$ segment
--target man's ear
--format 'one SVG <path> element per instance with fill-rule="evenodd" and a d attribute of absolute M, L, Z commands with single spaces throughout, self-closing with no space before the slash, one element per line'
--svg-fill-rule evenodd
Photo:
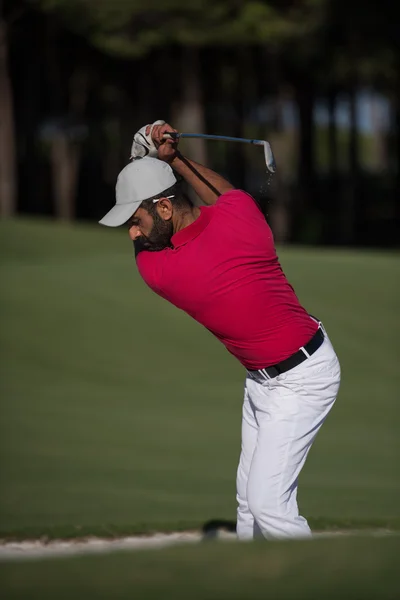
<path fill-rule="evenodd" d="M 167 221 L 171 219 L 172 218 L 173 210 L 172 204 L 169 198 L 164 197 L 166 198 L 160 198 L 160 199 L 157 204 L 157 211 L 159 215 L 163 220 Z"/>

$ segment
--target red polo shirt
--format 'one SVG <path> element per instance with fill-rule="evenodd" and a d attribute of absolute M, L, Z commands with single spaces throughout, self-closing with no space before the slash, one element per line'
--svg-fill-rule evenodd
<path fill-rule="evenodd" d="M 246 193 L 238 190 L 231 190 L 220 197 L 215 205 L 201 208 L 201 214 L 193 223 L 175 234 L 172 238 L 173 247 L 157 252 L 141 251 L 137 257 L 138 270 L 148 286 L 158 294 L 187 313 L 213 333 L 246 368 L 253 370 L 273 365 L 287 358 L 310 340 L 318 326 L 309 316 L 296 297 L 281 268 L 275 250 L 272 232 L 254 199 Z"/>

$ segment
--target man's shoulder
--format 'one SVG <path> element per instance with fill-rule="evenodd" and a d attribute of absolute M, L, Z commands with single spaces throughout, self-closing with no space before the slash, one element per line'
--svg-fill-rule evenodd
<path fill-rule="evenodd" d="M 256 208 L 259 209 L 259 205 L 255 198 L 247 192 L 243 190 L 239 189 L 231 189 L 220 196 L 216 202 L 215 206 L 219 207 L 232 206 L 247 206 L 252 209 Z"/>
<path fill-rule="evenodd" d="M 219 197 L 215 205 L 217 211 L 224 215 L 225 217 L 230 215 L 232 218 L 236 218 L 240 215 L 241 218 L 249 217 L 250 219 L 254 218 L 259 219 L 260 217 L 264 218 L 260 205 L 254 197 L 244 190 L 238 189 L 233 189 L 226 192 Z"/>

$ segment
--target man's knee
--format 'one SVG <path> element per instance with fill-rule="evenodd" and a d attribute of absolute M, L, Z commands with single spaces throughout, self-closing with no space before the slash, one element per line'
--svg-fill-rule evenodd
<path fill-rule="evenodd" d="M 287 506 L 285 502 L 275 497 L 263 497 L 258 495 L 250 494 L 248 498 L 248 507 L 255 520 L 263 531 L 264 535 L 270 531 L 268 530 L 275 531 L 278 524 L 284 522 L 287 515 Z"/>
<path fill-rule="evenodd" d="M 259 497 L 251 497 L 250 495 L 248 502 L 249 509 L 257 525 L 265 538 L 270 539 L 282 539 L 290 537 L 294 538 L 309 537 L 311 533 L 306 520 L 302 517 L 298 515 L 298 511 L 290 511 L 287 503 L 283 501 L 279 502 L 277 498 L 267 500 Z"/>
<path fill-rule="evenodd" d="M 249 508 L 254 517 L 266 512 L 281 512 L 281 504 L 283 504 L 282 500 L 273 488 L 262 489 L 258 489 L 254 486 L 248 486 L 247 493 L 247 499 Z M 284 508 L 282 505 L 282 511 Z"/>
<path fill-rule="evenodd" d="M 260 503 L 249 503 L 249 509 L 255 520 L 259 523 L 267 524 L 272 523 L 278 519 L 284 519 L 284 511 L 280 511 L 278 508 L 273 510 L 270 508 L 262 506 Z"/>

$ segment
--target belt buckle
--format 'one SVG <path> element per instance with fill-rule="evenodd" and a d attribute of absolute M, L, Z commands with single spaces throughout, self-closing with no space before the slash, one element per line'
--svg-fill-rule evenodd
<path fill-rule="evenodd" d="M 262 384 L 269 379 L 269 376 L 262 373 L 262 369 L 258 369 L 260 370 L 255 370 L 253 371 L 247 370 L 247 372 L 250 378 L 257 383 Z"/>

